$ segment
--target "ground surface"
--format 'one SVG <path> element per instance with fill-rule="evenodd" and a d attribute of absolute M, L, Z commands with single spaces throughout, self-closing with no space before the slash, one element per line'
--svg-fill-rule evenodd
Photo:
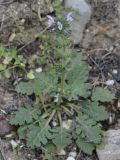
<path fill-rule="evenodd" d="M 119 83 L 120 81 L 120 0 L 87 0 L 91 5 L 93 12 L 91 19 L 85 30 L 82 42 L 78 47 L 85 49 L 87 54 L 89 63 L 93 67 L 90 76 L 90 80 L 95 84 L 97 83 L 101 85 L 105 83 L 109 79 L 115 80 L 115 84 L 109 87 L 117 94 L 118 100 L 112 106 L 108 106 L 108 109 L 111 113 L 114 118 L 111 123 L 106 123 L 107 127 L 119 127 L 119 121 L 120 123 L 119 114 L 119 107 L 120 87 Z M 24 31 L 29 34 L 28 42 L 33 39 L 35 34 L 39 33 L 42 29 L 39 23 L 37 13 L 37 9 L 38 5 L 36 4 L 35 0 L 27 0 L 29 1 L 22 0 L 18 1 L 16 0 L 12 1 L 8 0 L 0 0 L 0 43 L 3 43 L 7 48 L 14 46 L 23 54 L 28 58 L 33 53 L 37 53 L 39 50 L 39 42 L 35 41 L 29 45 L 23 47 L 25 44 L 22 42 L 15 40 L 11 40 L 10 38 L 13 33 L 19 30 L 17 26 L 17 20 L 13 20 L 16 14 L 20 20 L 20 24 L 24 22 Z M 14 84 L 18 81 L 20 77 L 17 77 L 17 73 L 15 73 L 16 77 L 12 77 L 9 81 L 2 78 L 0 85 L 0 119 L 9 119 L 10 115 L 19 107 L 20 107 L 22 103 L 29 99 L 26 97 L 22 97 L 18 95 L 14 92 Z M 0 145 L 1 150 L 0 157 L 1 160 L 17 160 L 15 157 L 11 147 L 10 140 L 9 138 L 2 138 Z M 21 154 L 28 160 L 41 160 L 41 153 L 39 150 L 31 151 L 24 147 L 24 149 L 21 149 Z M 78 153 L 77 160 L 97 160 L 97 157 L 94 153 L 93 156 L 87 156 L 82 153 Z M 46 7 L 42 7 L 42 12 L 43 16 L 52 11 L 52 9 L 49 2 Z M 72 149 L 71 147 L 66 154 L 66 156 L 61 156 L 55 159 L 64 160 Z M 114 71 L 115 69 L 118 73 L 114 75 Z M 20 158 L 22 160 L 25 158 Z M 7 158 L 12 157 L 11 159 Z"/>

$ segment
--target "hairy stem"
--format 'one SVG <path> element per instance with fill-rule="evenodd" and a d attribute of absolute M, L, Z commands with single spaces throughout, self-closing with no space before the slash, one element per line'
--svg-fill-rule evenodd
<path fill-rule="evenodd" d="M 46 124 L 47 125 L 48 125 L 54 116 L 56 112 L 56 110 L 54 109 L 51 114 Z"/>
<path fill-rule="evenodd" d="M 44 99 L 40 91 L 39 93 L 39 97 L 43 107 L 45 112 L 47 113 L 47 110 L 44 103 Z"/>
<path fill-rule="evenodd" d="M 62 126 L 62 122 L 61 113 L 57 111 L 58 118 L 60 123 L 60 126 Z"/>
<path fill-rule="evenodd" d="M 64 93 L 64 77 L 65 75 L 63 70 L 61 77 L 61 86 L 60 95 L 58 101 L 58 108 L 61 102 L 62 98 L 62 97 Z"/>

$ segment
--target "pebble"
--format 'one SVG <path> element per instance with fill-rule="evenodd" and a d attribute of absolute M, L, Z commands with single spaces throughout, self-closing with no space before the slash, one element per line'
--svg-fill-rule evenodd
<path fill-rule="evenodd" d="M 114 47 L 112 46 L 108 49 L 111 51 L 113 51 Z"/>
<path fill-rule="evenodd" d="M 70 156 L 65 160 L 75 160 L 75 158 L 71 156 Z"/>
<path fill-rule="evenodd" d="M 18 144 L 16 141 L 12 140 L 10 142 L 11 144 L 13 149 L 17 148 Z"/>
<path fill-rule="evenodd" d="M 71 152 L 70 151 L 69 156 L 72 156 L 74 159 L 77 155 L 77 152 Z"/>
<path fill-rule="evenodd" d="M 40 67 L 35 70 L 37 73 L 41 73 L 42 71 L 42 67 Z"/>
<path fill-rule="evenodd" d="M 110 125 L 114 124 L 115 120 L 115 114 L 113 113 L 114 114 L 110 114 L 108 121 L 109 125 Z"/>
<path fill-rule="evenodd" d="M 106 83 L 106 85 L 110 86 L 114 85 L 115 81 L 113 80 L 107 80 Z"/>
<path fill-rule="evenodd" d="M 21 19 L 21 23 L 25 24 L 23 23 L 25 23 L 25 19 Z"/>
<path fill-rule="evenodd" d="M 64 120 L 62 125 L 63 127 L 64 128 L 66 129 L 69 130 L 72 124 L 72 120 L 68 119 L 70 120 L 65 121 Z"/>
<path fill-rule="evenodd" d="M 64 149 L 60 149 L 62 150 L 58 151 L 57 155 L 61 156 L 65 156 L 66 155 L 66 151 Z"/>
<path fill-rule="evenodd" d="M 120 100 L 118 100 L 117 109 L 119 109 L 120 111 Z"/>
<path fill-rule="evenodd" d="M 58 124 L 56 121 L 53 121 L 52 124 L 55 128 Z"/>
<path fill-rule="evenodd" d="M 115 69 L 111 72 L 113 72 L 113 74 L 117 74 L 119 72 Z"/>

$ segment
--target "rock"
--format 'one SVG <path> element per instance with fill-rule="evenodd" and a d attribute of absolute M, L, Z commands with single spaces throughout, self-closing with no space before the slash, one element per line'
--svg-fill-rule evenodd
<path fill-rule="evenodd" d="M 4 136 L 10 132 L 16 129 L 11 125 L 9 124 L 7 120 L 1 120 L 0 123 L 0 137 Z"/>
<path fill-rule="evenodd" d="M 67 8 L 71 8 L 71 7 L 79 12 L 77 13 L 79 14 L 74 15 L 74 18 L 73 23 L 72 21 L 70 25 L 71 25 L 72 34 L 72 38 L 75 44 L 79 44 L 81 41 L 83 36 L 83 32 L 85 28 L 87 23 L 89 22 L 91 15 L 92 12 L 90 7 L 86 2 L 85 0 L 65 0 L 65 7 Z"/>
<path fill-rule="evenodd" d="M 99 160 L 119 160 L 120 158 L 120 129 L 116 130 L 108 130 L 107 133 L 107 137 L 105 139 L 105 146 L 101 148 L 97 149 L 97 154 L 99 158 Z"/>

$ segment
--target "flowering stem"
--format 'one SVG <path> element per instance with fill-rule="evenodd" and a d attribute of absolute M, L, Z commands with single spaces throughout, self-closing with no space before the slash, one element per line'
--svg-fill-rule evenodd
<path fill-rule="evenodd" d="M 64 93 L 64 78 L 65 74 L 64 76 L 64 71 L 62 71 L 61 80 L 61 86 L 60 95 L 58 101 L 58 108 L 60 104 L 61 103 L 62 97 Z"/>

